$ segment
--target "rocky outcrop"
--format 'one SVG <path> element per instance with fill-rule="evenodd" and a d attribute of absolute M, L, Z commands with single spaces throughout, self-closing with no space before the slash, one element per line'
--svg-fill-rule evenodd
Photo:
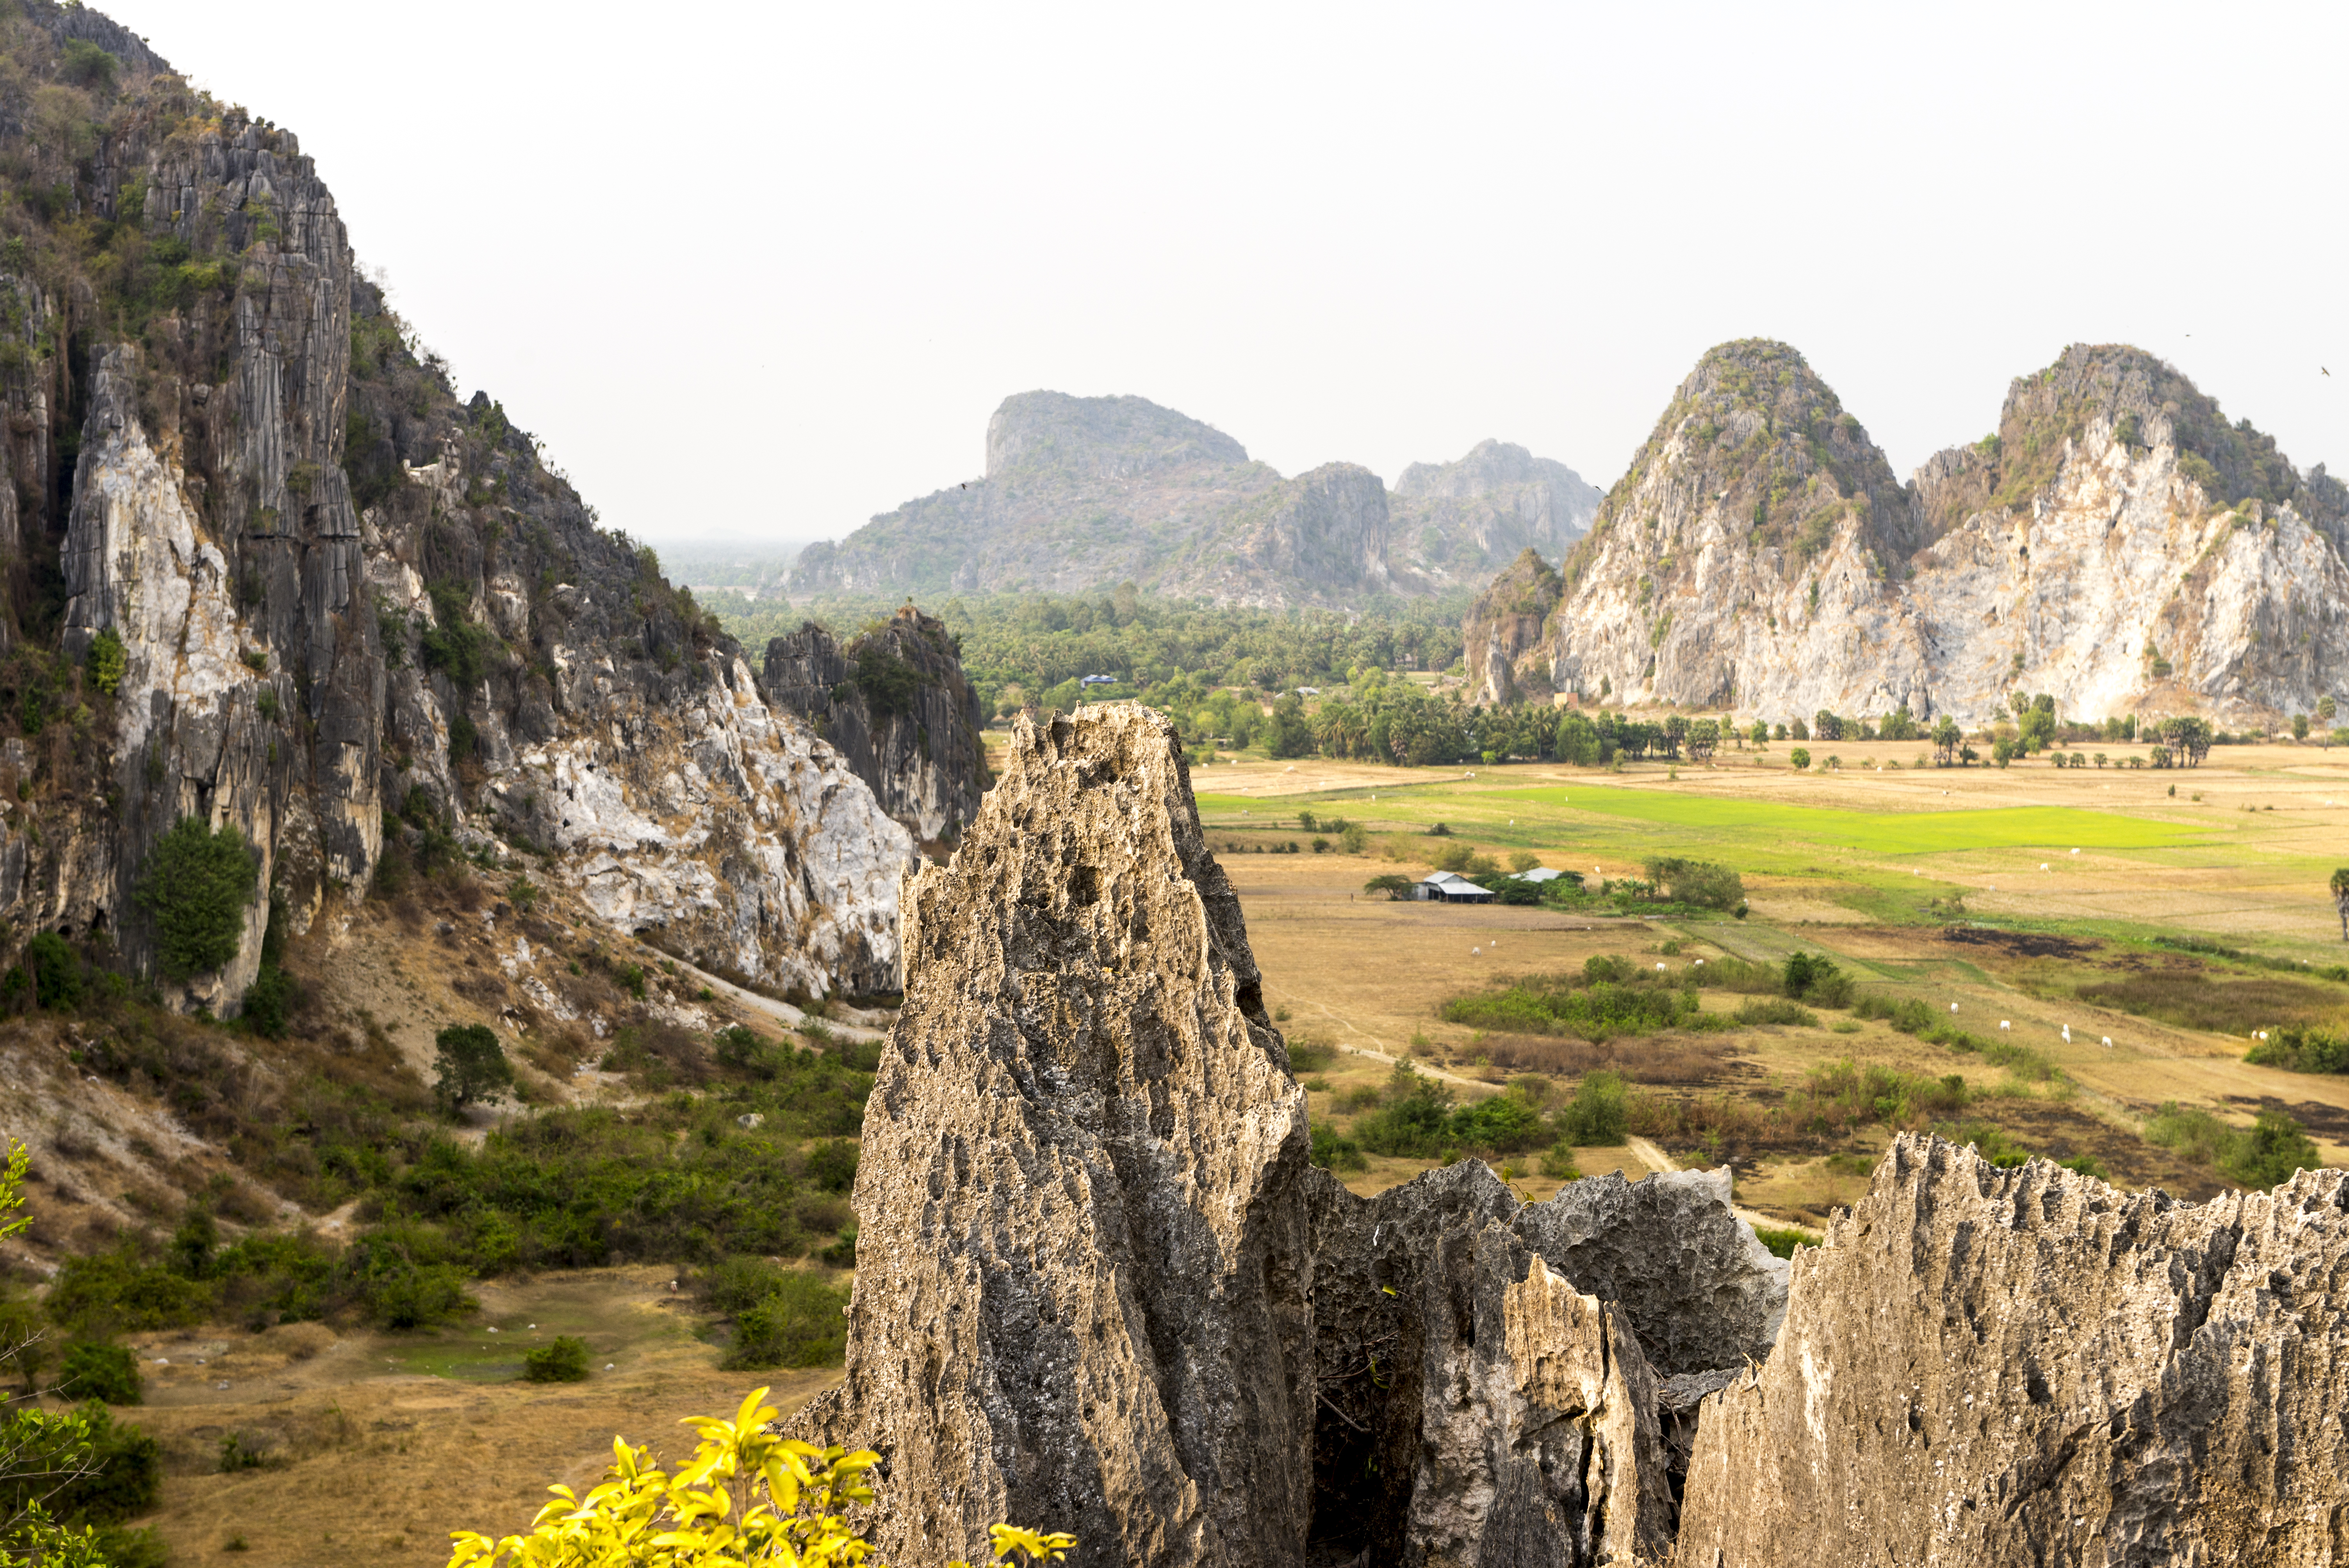
<path fill-rule="evenodd" d="M 1521 672 L 1546 658 L 1549 686 L 1589 700 L 1673 702 L 1784 720 L 1824 709 L 1873 717 L 1904 706 L 1918 719 L 1946 714 L 1972 724 L 2006 711 L 2010 692 L 2048 693 L 2067 716 L 2196 711 L 2237 725 L 2306 711 L 2349 682 L 2349 492 L 2318 468 L 2303 478 L 2247 422 L 2230 423 L 2176 370 L 2135 348 L 2074 346 L 2051 368 L 2013 383 L 1996 437 L 1934 458 L 1901 488 L 1864 431 L 1792 348 L 1752 340 L 1718 346 L 1701 360 L 1564 569 L 1568 588 L 1546 623 L 1537 658 L 1516 651 L 1510 686 L 1493 676 L 1493 653 L 1521 642 L 1499 583 L 1464 628 L 1486 701 L 1537 691 Z"/>
<path fill-rule="evenodd" d="M 1265 1012 L 1237 900 L 1202 840 L 1179 740 L 1160 716 L 1113 705 L 1015 730 L 1008 767 L 951 861 L 919 872 L 906 888 L 907 992 L 867 1109 L 854 1201 L 862 1222 L 844 1384 L 809 1423 L 885 1453 L 892 1502 L 874 1544 L 892 1562 L 981 1557 L 988 1522 L 1006 1519 L 1080 1537 L 1072 1563 L 1109 1564 L 1289 1564 L 1301 1551 L 1310 1506 L 1314 1390 L 1305 1100 Z"/>
<path fill-rule="evenodd" d="M 1400 561 L 1433 583 L 1475 584 L 1498 565 L 1529 550 L 1549 560 L 1562 559 L 1586 531 L 1603 496 L 1563 463 L 1535 457 L 1522 446 L 1487 439 L 1451 464 L 1409 464 L 1391 488 L 1392 536 Z"/>
<path fill-rule="evenodd" d="M 1464 625 L 1470 636 L 1464 652 L 1471 702 L 1504 704 L 1518 701 L 1547 702 L 1550 698 L 1549 660 L 1544 635 L 1548 618 L 1564 593 L 1564 581 L 1533 547 L 1526 548 L 1509 568 L 1484 590 L 1472 607 Z"/>
<path fill-rule="evenodd" d="M 861 633 L 843 648 L 823 628 L 810 622 L 794 634 L 770 640 L 762 676 L 769 700 L 806 718 L 873 791 L 885 811 L 923 842 L 953 842 L 975 816 L 986 784 L 980 699 L 961 668 L 956 640 L 941 622 L 908 605 L 878 626 Z"/>
<path fill-rule="evenodd" d="M 463 851 L 493 861 L 513 844 L 552 853 L 533 873 L 574 884 L 602 916 L 709 965 L 815 993 L 896 987 L 895 890 L 913 844 L 838 755 L 795 717 L 769 712 L 738 649 L 660 577 L 648 553 L 608 531 L 487 397 L 466 405 L 357 269 L 333 197 L 294 137 L 190 89 L 137 41 L 90 12 L 38 4 L 0 27 L 37 26 L 109 52 L 114 78 L 87 65 L 98 151 L 78 165 L 0 124 L 60 222 L 78 212 L 115 223 L 139 257 L 135 301 L 115 295 L 131 272 L 76 274 L 80 252 L 36 222 L 0 254 L 1 559 L 10 578 L 5 639 L 26 649 L 35 696 L 11 704 L 1 758 L 24 800 L 0 826 L 0 913 L 16 932 L 101 930 L 133 969 L 152 965 L 155 929 L 134 898 L 154 841 L 184 816 L 241 831 L 262 873 L 235 959 L 179 988 L 181 999 L 233 1013 L 254 972 L 273 902 L 297 931 L 365 894 L 388 857 L 409 865 Z M 134 346 L 116 329 L 124 318 L 146 323 Z"/>
<path fill-rule="evenodd" d="M 1846 1563 L 2329 1563 L 2340 1560 L 2341 1478 L 2349 1463 L 2349 1307 L 2342 1290 L 2349 1248 L 2349 1172 L 2302 1172 L 2278 1189 L 2186 1206 L 2158 1192 L 2128 1194 L 2041 1161 L 2007 1171 L 1930 1137 L 1899 1138 L 1863 1201 L 1834 1224 L 1823 1247 L 1798 1253 L 1785 1327 L 1774 1356 L 1703 1406 L 1674 1561 L 1692 1565 Z"/>
<path fill-rule="evenodd" d="M 2349 686 L 2349 560 L 2343 553 L 2349 498 L 2319 467 L 2304 481 L 2262 434 L 2234 423 L 2171 366 L 2134 348 L 2071 346 L 2053 367 L 2013 383 L 1994 438 L 1938 457 L 1919 471 L 1916 487 L 1921 514 L 1940 526 L 1937 542 L 1916 558 L 1906 597 L 1933 661 L 1934 696 L 1947 709 L 1970 718 L 1997 711 L 2011 690 L 2054 694 L 2061 711 L 2079 715 L 2201 713 L 2235 725 L 2312 712 L 2323 697 Z"/>
<path fill-rule="evenodd" d="M 1577 532 L 1596 496 L 1570 470 L 1512 446 L 1488 441 L 1454 465 L 1413 465 L 1413 500 L 1394 513 L 1382 481 L 1360 466 L 1335 462 L 1291 479 L 1248 457 L 1242 445 L 1213 428 L 1136 397 L 1086 398 L 1039 391 L 1008 397 L 989 422 L 985 475 L 879 515 L 842 541 L 808 547 L 792 569 L 790 592 L 936 594 L 953 592 L 1082 591 L 1130 581 L 1143 590 L 1247 604 L 1356 606 L 1367 595 L 1420 595 L 1474 581 L 1527 545 L 1557 552 Z"/>
<path fill-rule="evenodd" d="M 1316 1436 L 1316 1544 L 1378 1563 L 1577 1564 L 1659 1556 L 1671 1538 L 1677 1465 L 1663 1424 L 1688 1425 L 1666 1382 L 1767 1355 L 1785 1303 L 1785 1271 L 1729 1208 L 1727 1172 L 1686 1172 L 1629 1183 L 1618 1176 L 1570 1183 L 1547 1203 L 1521 1205 L 1485 1164 L 1469 1161 L 1363 1200 L 1321 1174 L 1312 1189 L 1316 1365 L 1321 1418 Z"/>
<path fill-rule="evenodd" d="M 1761 1361 L 1777 1341 L 1786 1308 L 1789 1264 L 1771 1254 L 1732 1207 L 1732 1173 L 1726 1169 L 1660 1173 L 1632 1183 L 1614 1172 L 1569 1183 L 1546 1202 L 1519 1209 L 1512 1222 L 1521 1239 L 1581 1291 L 1619 1305 L 1650 1365 L 1660 1377 L 1670 1377 Z"/>

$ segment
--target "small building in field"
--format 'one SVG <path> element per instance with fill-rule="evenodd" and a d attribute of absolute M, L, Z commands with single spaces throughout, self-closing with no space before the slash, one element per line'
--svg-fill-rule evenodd
<path fill-rule="evenodd" d="M 1413 885 L 1413 899 L 1420 901 L 1472 903 L 1489 903 L 1495 900 L 1493 892 L 1454 872 L 1438 871 Z"/>
<path fill-rule="evenodd" d="M 1536 883 L 1545 883 L 1557 879 L 1564 873 L 1555 869 L 1544 867 L 1537 867 L 1516 874 L 1515 880 Z"/>

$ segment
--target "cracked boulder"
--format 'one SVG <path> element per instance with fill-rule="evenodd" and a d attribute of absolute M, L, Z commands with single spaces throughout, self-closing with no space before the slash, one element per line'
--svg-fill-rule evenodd
<path fill-rule="evenodd" d="M 1939 1140 L 1907 1134 L 1896 1140 L 1865 1199 L 1833 1226 L 1823 1247 L 1798 1253 L 1785 1325 L 1771 1360 L 1704 1402 L 1688 1479 L 1676 1562 L 1703 1568 L 1824 1563 L 2340 1563 L 2349 1440 L 2349 1172 L 2303 1172 L 2274 1190 L 2186 1205 L 2158 1192 L 2126 1193 L 2042 1161 L 2005 1171 Z"/>
<path fill-rule="evenodd" d="M 1117 706 L 1016 728 L 1006 770 L 950 863 L 920 871 L 904 892 L 906 994 L 868 1104 L 854 1202 L 862 1222 L 844 1384 L 805 1418 L 826 1439 L 873 1445 L 886 1456 L 885 1500 L 874 1541 L 888 1562 L 986 1561 L 988 1525 L 999 1520 L 1078 1536 L 1072 1564 L 1288 1566 L 1302 1551 L 1310 1504 L 1313 1389 L 1305 1099 L 1265 1011 L 1237 899 L 1203 842 L 1178 738 L 1160 716 Z"/>

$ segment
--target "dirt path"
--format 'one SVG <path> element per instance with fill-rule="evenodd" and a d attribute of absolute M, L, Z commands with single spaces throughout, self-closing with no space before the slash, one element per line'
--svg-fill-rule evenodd
<path fill-rule="evenodd" d="M 1453 1074 L 1435 1067 L 1413 1060 L 1411 1064 L 1415 1071 L 1423 1076 L 1485 1092 L 1495 1092 L 1498 1087 L 1481 1080 Z M 1348 1053 L 1394 1066 L 1407 1059 L 1375 1047 L 1358 1046 L 1338 1042 L 1337 1048 Z M 1312 1005 L 1331 1023 L 1368 1038 L 1377 1039 L 1331 1010 L 1326 1004 L 1317 1002 Z"/>
<path fill-rule="evenodd" d="M 681 973 L 692 975 L 714 992 L 739 1005 L 761 1014 L 791 1028 L 798 1028 L 810 1020 L 802 1008 L 761 995 L 700 970 L 681 959 L 671 959 Z M 861 1042 L 880 1040 L 885 1037 L 885 1030 L 831 1018 L 817 1019 L 823 1028 L 836 1036 Z"/>

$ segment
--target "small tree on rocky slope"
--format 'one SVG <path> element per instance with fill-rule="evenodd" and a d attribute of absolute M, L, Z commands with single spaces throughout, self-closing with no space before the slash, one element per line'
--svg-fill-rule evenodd
<path fill-rule="evenodd" d="M 258 883 L 258 861 L 233 824 L 212 830 L 201 818 L 184 817 L 157 842 L 133 899 L 156 923 L 158 965 L 168 978 L 183 980 L 221 968 L 236 956 L 241 947 L 246 908 L 252 903 Z"/>

